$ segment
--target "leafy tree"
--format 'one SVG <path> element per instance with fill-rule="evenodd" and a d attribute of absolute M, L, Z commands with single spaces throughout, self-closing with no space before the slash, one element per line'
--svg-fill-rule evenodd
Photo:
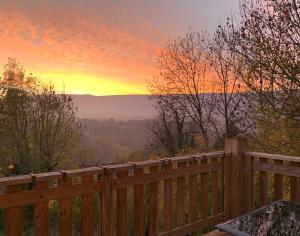
<path fill-rule="evenodd" d="M 239 17 L 240 21 L 237 21 L 233 18 L 229 19 L 226 25 L 219 28 L 219 32 L 230 51 L 234 54 L 239 64 L 236 65 L 242 65 L 237 72 L 239 77 L 246 86 L 248 91 L 248 101 L 250 105 L 251 119 L 254 123 L 252 127 L 254 140 L 260 147 L 264 146 L 266 150 L 270 150 L 271 141 L 274 141 L 273 146 L 276 146 L 277 152 L 286 152 L 287 145 L 295 151 L 299 145 L 299 137 L 292 141 L 295 137 L 293 133 L 298 132 L 300 125 L 299 121 L 300 113 L 300 65 L 299 61 L 300 49 L 300 39 L 299 35 L 300 29 L 300 19 L 299 14 L 300 2 L 295 0 L 280 1 L 276 0 L 265 0 L 261 1 L 247 0 L 241 6 Z"/>
<path fill-rule="evenodd" d="M 81 125 L 75 115 L 75 108 L 71 98 L 66 95 L 59 95 L 55 94 L 53 86 L 47 87 L 40 86 L 37 81 L 32 75 L 26 76 L 24 68 L 14 58 L 9 58 L 8 62 L 4 67 L 4 71 L 3 76 L 0 81 L 0 89 L 1 93 L 0 104 L 0 134 L 2 142 L 0 148 L 2 173 L 6 175 L 13 174 L 24 174 L 34 172 L 51 171 L 60 167 L 66 166 L 70 161 L 76 151 L 76 145 L 79 140 L 81 133 Z"/>

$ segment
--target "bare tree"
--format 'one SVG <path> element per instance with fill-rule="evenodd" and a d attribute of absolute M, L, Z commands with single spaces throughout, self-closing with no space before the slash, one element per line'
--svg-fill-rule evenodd
<path fill-rule="evenodd" d="M 222 144 L 226 137 L 231 137 L 236 135 L 245 131 L 244 121 L 247 115 L 246 111 L 245 94 L 246 91 L 239 77 L 238 71 L 240 71 L 239 64 L 234 53 L 230 49 L 224 39 L 224 33 L 228 34 L 223 27 L 222 31 L 218 28 L 214 36 L 210 42 L 208 59 L 212 65 L 215 75 L 213 80 L 215 91 L 214 95 L 216 99 L 214 112 L 213 127 L 215 128 L 215 132 Z"/>
<path fill-rule="evenodd" d="M 177 155 L 180 151 L 180 153 L 184 153 L 184 151 L 193 147 L 193 129 L 191 123 L 187 121 L 188 119 L 186 112 L 179 107 L 175 107 L 173 103 L 168 103 L 168 100 L 160 96 L 155 97 L 156 103 L 156 108 L 158 112 L 157 118 L 153 120 L 150 125 L 150 141 L 148 145 L 149 152 L 165 156 L 171 157 Z"/>
<path fill-rule="evenodd" d="M 149 91 L 153 97 L 163 95 L 161 98 L 168 101 L 168 103 L 185 111 L 189 118 L 197 127 L 198 131 L 204 138 L 206 150 L 208 149 L 210 141 L 209 138 L 209 133 L 211 126 L 212 116 L 214 104 L 214 96 L 210 96 L 206 94 L 208 91 L 212 91 L 212 84 L 210 83 L 211 67 L 207 60 L 208 46 L 208 34 L 205 32 L 201 33 L 189 32 L 183 37 L 170 41 L 168 45 L 161 53 L 158 60 L 160 74 L 151 81 L 149 83 Z"/>

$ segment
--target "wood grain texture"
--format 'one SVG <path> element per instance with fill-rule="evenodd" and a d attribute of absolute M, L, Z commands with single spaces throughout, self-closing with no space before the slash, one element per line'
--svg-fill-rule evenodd
<path fill-rule="evenodd" d="M 171 230 L 172 226 L 172 222 L 173 216 L 172 212 L 173 208 L 172 204 L 173 200 L 172 191 L 172 179 L 167 179 L 165 180 L 164 181 L 164 217 L 164 230 L 167 231 Z M 172 165 L 173 164 L 169 163 L 165 165 L 165 170 L 172 169 Z"/>
<path fill-rule="evenodd" d="M 275 173 L 274 176 L 274 200 L 278 200 L 283 199 L 283 176 L 280 174 Z M 274 164 L 279 165 L 277 166 L 281 166 L 283 165 L 283 161 L 281 160 L 274 160 Z"/>
<path fill-rule="evenodd" d="M 208 218 L 208 173 L 202 173 L 201 176 L 201 188 L 200 199 L 200 211 L 201 219 L 204 220 L 207 218 Z M 204 165 L 207 164 L 207 160 L 205 159 L 200 162 Z"/>
<path fill-rule="evenodd" d="M 135 236 L 144 235 L 144 210 L 144 185 L 140 184 L 142 185 L 138 185 L 134 186 L 134 234 Z M 134 171 L 134 175 L 138 177 L 138 176 L 143 174 L 144 172 L 143 168 L 136 168 Z"/>
<path fill-rule="evenodd" d="M 215 171 L 223 168 L 221 163 L 208 163 L 210 164 L 206 164 L 186 167 L 187 168 L 172 169 L 168 169 L 163 171 L 163 173 L 158 172 L 150 173 L 142 175 L 138 178 L 134 176 L 130 176 L 121 178 L 117 178 L 113 180 L 113 187 L 116 188 L 121 188 L 126 186 L 142 184 L 148 184 L 152 182 L 161 181 L 167 179 L 182 177 L 187 176 L 194 174 L 208 173 L 212 171 Z"/>
<path fill-rule="evenodd" d="M 101 192 L 101 235 L 106 236 L 112 236 L 112 200 L 113 196 L 112 191 L 112 179 L 111 175 L 107 174 L 103 177 L 103 188 Z"/>
<path fill-rule="evenodd" d="M 23 226 L 22 209 L 21 207 L 12 207 L 14 208 L 9 208 L 5 210 L 5 234 L 6 236 L 10 236 L 21 235 L 23 230 Z M 14 193 L 18 192 L 22 190 L 22 185 L 13 185 L 9 186 L 6 186 L 5 191 L 7 193 Z"/>
<path fill-rule="evenodd" d="M 116 220 L 117 226 L 116 228 L 117 236 L 126 236 L 127 234 L 127 187 L 125 187 L 117 189 L 117 205 Z M 118 171 L 117 173 L 117 177 L 124 177 L 128 175 L 128 170 L 123 170 L 125 171 Z"/>
<path fill-rule="evenodd" d="M 291 191 L 290 195 L 291 201 L 296 203 L 300 203 L 300 177 L 291 177 Z M 296 167 L 300 167 L 300 163 L 298 162 L 291 162 L 290 165 Z"/>
<path fill-rule="evenodd" d="M 300 167 L 297 167 L 289 165 L 281 165 L 277 164 L 260 162 L 255 161 L 254 160 L 253 165 L 254 170 L 259 171 L 267 172 L 270 173 L 274 173 L 286 176 L 300 177 Z"/>
<path fill-rule="evenodd" d="M 231 192 L 230 172 L 230 168 L 231 158 L 225 158 L 223 161 L 223 197 L 224 215 L 224 220 L 228 220 L 230 218 L 231 212 L 231 206 L 230 208 L 231 200 Z"/>
<path fill-rule="evenodd" d="M 86 235 L 88 236 L 93 235 L 94 228 L 93 209 L 93 194 L 91 193 L 88 194 L 84 195 L 83 194 L 81 204 L 82 202 L 82 218 L 81 216 L 82 222 L 82 235 Z M 93 175 L 86 175 L 81 177 L 81 183 L 85 184 L 86 183 L 93 183 Z"/>
<path fill-rule="evenodd" d="M 211 195 L 212 209 L 212 213 L 213 215 L 217 215 L 219 212 L 219 203 L 218 192 L 219 188 L 218 183 L 218 171 L 214 171 L 212 172 L 211 173 Z M 215 158 L 211 160 L 213 164 L 219 161 Z"/>
<path fill-rule="evenodd" d="M 197 182 L 197 175 L 195 174 L 189 176 L 189 222 L 195 222 L 197 219 L 197 213 L 196 200 Z M 194 160 L 189 162 L 189 166 L 193 166 L 197 165 L 197 161 Z"/>
<path fill-rule="evenodd" d="M 149 235 L 152 236 L 156 236 L 158 233 L 158 182 L 151 182 L 150 185 L 149 208 Z M 152 166 L 150 167 L 150 171 L 151 173 L 155 172 L 158 172 L 158 166 Z"/>
<path fill-rule="evenodd" d="M 184 176 L 182 177 L 178 177 L 177 180 L 177 226 L 181 226 L 184 225 L 185 221 L 185 178 Z M 181 169 L 186 167 L 186 163 L 184 162 L 182 162 L 177 164 L 177 169 Z"/>
<path fill-rule="evenodd" d="M 61 236 L 65 236 L 72 235 L 72 198 L 64 198 L 59 201 L 59 235 Z M 71 178 L 67 178 L 64 180 L 59 180 L 58 185 L 61 186 L 65 186 L 72 185 L 72 180 Z"/>
<path fill-rule="evenodd" d="M 243 213 L 245 213 L 251 211 L 253 208 L 253 168 L 252 163 L 253 159 L 250 157 L 248 158 L 243 158 L 243 193 L 244 191 L 243 198 Z"/>
<path fill-rule="evenodd" d="M 50 203 L 46 200 L 35 204 L 34 207 L 34 221 L 35 235 L 40 236 L 48 236 L 49 234 L 49 212 L 48 203 Z M 48 188 L 48 181 L 37 181 L 34 187 L 36 189 L 43 190 Z M 42 200 L 43 199 L 43 195 L 41 195 Z"/>
<path fill-rule="evenodd" d="M 259 174 L 259 185 L 260 201 L 260 205 L 262 206 L 267 204 L 268 202 L 268 176 L 267 172 L 264 171 L 260 171 Z M 260 158 L 260 162 L 264 163 L 268 163 L 268 160 L 264 158 Z"/>

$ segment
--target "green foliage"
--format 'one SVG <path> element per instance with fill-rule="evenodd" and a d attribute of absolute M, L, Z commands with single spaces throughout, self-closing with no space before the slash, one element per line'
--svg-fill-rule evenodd
<path fill-rule="evenodd" d="M 288 155 L 299 156 L 300 154 L 300 124 L 298 120 L 290 119 L 275 112 L 271 109 L 268 109 L 268 106 L 264 105 L 263 107 L 255 109 L 252 114 L 255 122 L 256 128 L 256 132 L 250 136 L 253 139 L 250 139 L 250 145 L 252 149 L 263 152 L 275 153 Z"/>
<path fill-rule="evenodd" d="M 59 95 L 55 93 L 53 86 L 42 87 L 32 75 L 26 76 L 24 68 L 14 59 L 10 58 L 8 62 L 4 67 L 4 73 L 0 80 L 0 136 L 2 141 L 0 145 L 0 157 L 1 173 L 4 175 L 27 174 L 31 172 L 45 172 L 60 168 L 66 168 L 72 162 L 77 151 L 76 147 L 81 134 L 81 125 L 74 114 L 76 110 L 70 97 L 66 95 Z"/>

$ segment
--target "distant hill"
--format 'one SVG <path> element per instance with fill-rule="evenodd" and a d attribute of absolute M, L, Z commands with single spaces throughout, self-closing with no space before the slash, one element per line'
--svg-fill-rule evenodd
<path fill-rule="evenodd" d="M 93 119 L 102 120 L 106 119 L 127 120 L 139 120 L 150 119 L 155 116 L 155 109 L 151 101 L 144 95 L 131 95 L 109 96 L 103 96 L 81 95 L 72 95 L 74 103 L 78 108 L 78 114 L 79 118 L 84 119 Z"/>
<path fill-rule="evenodd" d="M 145 145 L 148 132 L 147 128 L 150 120 L 131 120 L 127 121 L 105 120 L 102 121 L 89 119 L 81 120 L 84 127 L 83 131 L 83 135 L 80 146 L 86 151 L 87 157 L 87 163 L 91 164 L 95 164 L 115 162 L 117 158 L 123 157 L 136 150 L 143 149 Z"/>

